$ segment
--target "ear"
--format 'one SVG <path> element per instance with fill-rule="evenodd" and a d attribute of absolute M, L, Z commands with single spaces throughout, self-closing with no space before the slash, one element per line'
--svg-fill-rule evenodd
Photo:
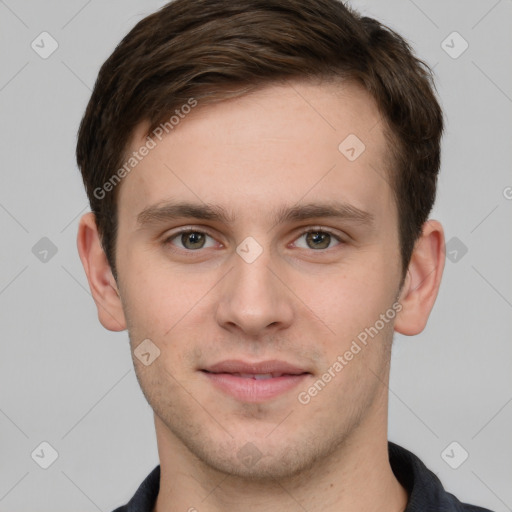
<path fill-rule="evenodd" d="M 395 331 L 405 335 L 416 335 L 423 331 L 437 296 L 445 264 L 445 247 L 444 232 L 440 223 L 435 220 L 429 220 L 422 226 L 422 234 L 416 243 L 413 251 L 405 280 L 400 293 L 399 300 L 403 309 L 398 313 L 394 325 Z"/>
<path fill-rule="evenodd" d="M 97 307 L 99 320 L 106 329 L 113 331 L 121 331 L 126 329 L 126 322 L 118 289 L 109 264 L 102 246 L 96 223 L 95 216 L 91 211 L 81 217 L 78 230 L 77 243 L 79 255 L 87 277 L 92 295 Z"/>

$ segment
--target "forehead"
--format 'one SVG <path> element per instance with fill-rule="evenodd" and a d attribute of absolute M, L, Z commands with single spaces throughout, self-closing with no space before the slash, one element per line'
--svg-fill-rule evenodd
<path fill-rule="evenodd" d="M 159 139 L 151 135 L 155 145 L 123 180 L 119 195 L 119 212 L 135 222 L 137 214 L 150 205 L 170 200 L 184 199 L 223 206 L 236 214 L 236 218 L 272 211 L 286 203 L 309 202 L 320 199 L 345 201 L 360 209 L 369 209 L 379 215 L 379 209 L 389 209 L 391 194 L 388 183 L 387 155 L 388 151 L 383 124 L 375 101 L 363 88 L 352 83 L 321 83 L 291 82 L 285 85 L 272 85 L 246 95 L 217 103 L 201 105 L 183 111 L 170 132 Z M 128 156 L 146 143 L 147 123 L 141 123 L 133 134 Z"/>

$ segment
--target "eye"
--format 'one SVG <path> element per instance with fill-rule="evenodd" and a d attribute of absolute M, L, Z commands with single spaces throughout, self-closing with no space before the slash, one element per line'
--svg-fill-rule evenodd
<path fill-rule="evenodd" d="M 329 231 L 324 230 L 320 229 L 313 229 L 305 232 L 301 234 L 297 240 L 304 238 L 306 245 L 299 248 L 318 250 L 330 248 L 331 242 L 334 240 L 339 243 L 335 245 L 339 245 L 343 241 L 339 237 Z"/>
<path fill-rule="evenodd" d="M 183 245 L 179 246 L 180 249 L 191 250 L 191 251 L 215 246 L 215 241 L 211 236 L 204 232 L 197 230 L 188 229 L 177 233 L 167 238 L 165 241 L 166 244 L 177 245 L 172 241 L 176 240 Z M 213 241 L 209 244 L 211 245 L 206 245 L 207 238 L 209 238 Z"/>
<path fill-rule="evenodd" d="M 168 237 L 164 240 L 164 244 L 169 244 L 179 249 L 191 252 L 212 247 L 214 247 L 216 242 L 214 238 L 206 232 L 189 228 L 178 232 Z M 324 250 L 343 243 L 341 238 L 328 230 L 315 228 L 304 232 L 296 239 L 295 246 L 303 249 Z M 305 241 L 301 244 L 296 242 L 302 239 Z"/>

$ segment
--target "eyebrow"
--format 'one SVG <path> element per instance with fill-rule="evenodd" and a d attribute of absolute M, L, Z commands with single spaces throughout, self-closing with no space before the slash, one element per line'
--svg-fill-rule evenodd
<path fill-rule="evenodd" d="M 219 205 L 205 204 L 198 204 L 187 202 L 164 202 L 147 207 L 137 215 L 137 223 L 141 228 L 150 225 L 177 219 L 186 218 L 216 221 L 226 224 L 234 223 L 235 215 Z M 317 217 L 342 219 L 361 224 L 373 225 L 375 219 L 374 215 L 349 204 L 340 202 L 327 202 L 325 203 L 308 203 L 289 207 L 283 206 L 274 211 L 272 217 L 274 225 L 289 222 L 306 220 Z"/>

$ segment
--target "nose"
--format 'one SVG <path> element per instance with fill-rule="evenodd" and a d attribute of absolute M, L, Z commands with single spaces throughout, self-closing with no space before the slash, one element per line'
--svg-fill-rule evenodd
<path fill-rule="evenodd" d="M 232 254 L 234 268 L 228 273 L 220 290 L 220 298 L 216 314 L 218 323 L 224 328 L 232 331 L 239 330 L 248 336 L 261 336 L 290 326 L 293 320 L 294 311 L 292 300 L 292 295 L 286 286 L 286 278 L 283 274 L 283 269 L 272 262 L 268 251 L 264 250 L 256 260 L 249 263 L 236 253 Z"/>

